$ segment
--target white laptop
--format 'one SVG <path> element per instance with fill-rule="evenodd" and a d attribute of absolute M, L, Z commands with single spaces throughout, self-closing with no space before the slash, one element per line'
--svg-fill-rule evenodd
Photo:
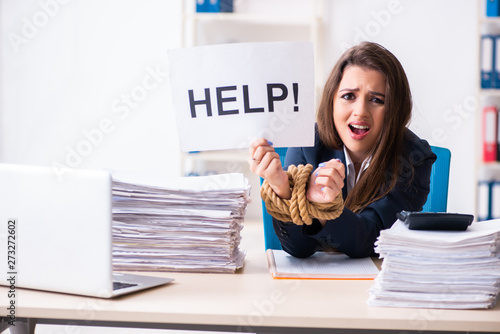
<path fill-rule="evenodd" d="M 4 164 L 0 165 L 0 285 L 10 286 L 12 282 L 17 287 L 52 291 L 105 298 L 109 298 L 168 283 L 174 280 L 169 278 L 112 273 L 112 208 L 111 177 L 109 172 L 89 170 L 72 170 L 61 175 L 50 167 Z"/>

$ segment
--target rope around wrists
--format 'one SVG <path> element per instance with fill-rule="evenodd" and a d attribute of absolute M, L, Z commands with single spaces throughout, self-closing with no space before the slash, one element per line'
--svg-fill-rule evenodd
<path fill-rule="evenodd" d="M 261 187 L 261 196 L 265 203 L 267 211 L 273 217 L 281 221 L 288 222 L 292 222 L 297 225 L 311 225 L 313 218 L 330 220 L 336 218 L 342 213 L 344 205 L 341 192 L 332 203 L 317 203 L 308 201 L 306 195 L 307 191 L 307 187 L 313 167 L 310 163 L 306 165 L 290 165 L 287 172 L 290 187 L 292 192 L 291 199 L 282 199 L 277 195 L 265 179 Z"/>

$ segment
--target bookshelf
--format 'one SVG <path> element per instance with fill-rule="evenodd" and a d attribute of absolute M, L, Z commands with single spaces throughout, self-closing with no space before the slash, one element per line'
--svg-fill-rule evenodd
<path fill-rule="evenodd" d="M 313 42 L 315 62 L 316 100 L 319 98 L 324 80 L 322 28 L 324 22 L 325 0 L 309 0 L 287 1 L 274 0 L 260 1 L 234 1 L 234 11 L 229 13 L 204 13 L 196 12 L 196 0 L 184 0 L 182 10 L 183 15 L 181 41 L 183 47 L 189 47 L 215 44 L 239 42 L 301 41 L 307 40 Z M 239 170 L 244 170 L 247 164 L 248 154 L 248 149 L 215 151 L 182 154 L 181 170 L 184 175 L 200 175 L 205 173 L 228 172 L 238 169 L 234 164 L 245 165 Z"/>
<path fill-rule="evenodd" d="M 322 35 L 324 20 L 326 0 L 233 0 L 233 12 L 227 13 L 209 13 L 196 11 L 196 0 L 183 0 L 182 5 L 182 18 L 181 41 L 182 47 L 191 47 L 218 44 L 244 42 L 312 41 L 314 49 L 315 75 L 315 97 L 317 102 L 321 94 L 325 78 L 323 58 L 324 53 Z M 259 189 L 260 183 L 259 177 L 250 171 L 248 163 L 248 148 L 233 150 L 211 151 L 181 154 L 181 174 L 186 175 L 203 175 L 217 173 L 244 173 L 252 187 L 251 196 L 252 201 L 247 207 L 246 218 L 262 220 L 262 209 Z"/>
<path fill-rule="evenodd" d="M 478 135 L 476 139 L 477 154 L 476 159 L 476 177 L 477 183 L 476 216 L 477 220 L 500 218 L 500 154 L 495 158 L 485 158 L 489 153 L 484 152 L 489 150 L 485 144 L 485 136 L 494 140 L 495 146 L 499 146 L 500 120 L 500 84 L 495 83 L 495 68 L 500 68 L 500 16 L 487 16 L 487 7 L 496 3 L 498 7 L 498 1 L 478 0 L 478 25 L 479 43 L 478 47 L 479 53 L 478 61 L 477 89 L 478 107 L 476 121 L 476 128 Z M 485 121 L 485 109 L 493 105 L 496 109 L 496 119 L 492 121 Z M 491 80 L 485 80 L 488 71 L 491 76 Z M 494 36 L 485 42 L 485 36 Z M 496 54 L 491 50 L 496 46 Z M 493 148 L 498 152 L 497 147 Z"/>

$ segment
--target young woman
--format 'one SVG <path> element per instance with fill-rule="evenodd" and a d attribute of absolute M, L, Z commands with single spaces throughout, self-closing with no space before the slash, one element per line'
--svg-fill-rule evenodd
<path fill-rule="evenodd" d="M 331 203 L 341 194 L 344 200 L 344 206 L 339 216 L 333 220 L 314 219 L 310 225 L 299 225 L 273 219 L 274 228 L 284 250 L 295 257 L 307 257 L 319 250 L 335 249 L 353 257 L 363 257 L 373 255 L 374 243 L 381 230 L 391 227 L 400 211 L 420 211 L 425 203 L 429 192 L 431 166 L 436 158 L 427 142 L 419 138 L 407 128 L 411 117 L 412 101 L 408 81 L 401 64 L 393 54 L 376 43 L 364 42 L 345 52 L 334 67 L 325 85 L 317 116 L 315 147 L 288 148 L 284 170 L 281 166 L 278 154 L 267 140 L 260 139 L 251 144 L 249 162 L 251 170 L 266 180 L 276 195 L 283 199 L 290 199 L 292 191 L 285 171 L 290 165 L 311 164 L 313 168 L 306 190 L 307 200 L 313 203 Z"/>

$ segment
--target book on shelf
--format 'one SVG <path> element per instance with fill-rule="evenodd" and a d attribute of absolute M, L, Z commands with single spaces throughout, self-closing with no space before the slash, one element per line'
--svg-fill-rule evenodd
<path fill-rule="evenodd" d="M 481 221 L 500 218 L 500 181 L 492 179 L 490 180 L 480 180 L 478 183 L 478 220 Z"/>
<path fill-rule="evenodd" d="M 481 35 L 480 54 L 480 84 L 482 89 L 500 89 L 500 34 L 496 33 L 485 33 Z"/>
<path fill-rule="evenodd" d="M 480 60 L 481 88 L 485 89 L 489 89 L 494 88 L 493 83 L 493 74 L 495 57 L 494 53 L 495 49 L 495 39 L 494 35 L 488 34 L 482 34 L 481 37 Z"/>
<path fill-rule="evenodd" d="M 351 258 L 342 253 L 336 252 L 318 252 L 307 258 L 297 258 L 290 255 L 283 250 L 269 249 L 266 252 L 270 274 L 275 279 L 326 279 L 359 280 L 371 280 L 375 278 L 379 272 L 379 269 L 370 257 L 364 258 Z"/>
<path fill-rule="evenodd" d="M 496 161 L 500 161 L 500 109 L 499 111 L 497 107 L 497 114 L 496 133 L 496 144 L 497 150 L 496 157 Z"/>
<path fill-rule="evenodd" d="M 500 88 L 500 58 L 499 60 L 500 54 L 500 35 L 493 35 L 492 37 L 493 41 L 492 64 L 491 63 L 492 68 L 491 75 L 491 83 L 492 87 L 490 88 Z"/>
<path fill-rule="evenodd" d="M 499 17 L 500 15 L 500 0 L 483 0 L 486 1 L 486 16 L 489 17 Z"/>
<path fill-rule="evenodd" d="M 196 12 L 201 13 L 201 12 L 206 13 L 210 13 L 233 12 L 233 0 L 196 0 Z"/>
<path fill-rule="evenodd" d="M 498 111 L 496 106 L 492 105 L 487 106 L 483 107 L 483 133 L 482 137 L 483 149 L 483 162 L 492 162 L 497 161 L 498 139 Z"/>

